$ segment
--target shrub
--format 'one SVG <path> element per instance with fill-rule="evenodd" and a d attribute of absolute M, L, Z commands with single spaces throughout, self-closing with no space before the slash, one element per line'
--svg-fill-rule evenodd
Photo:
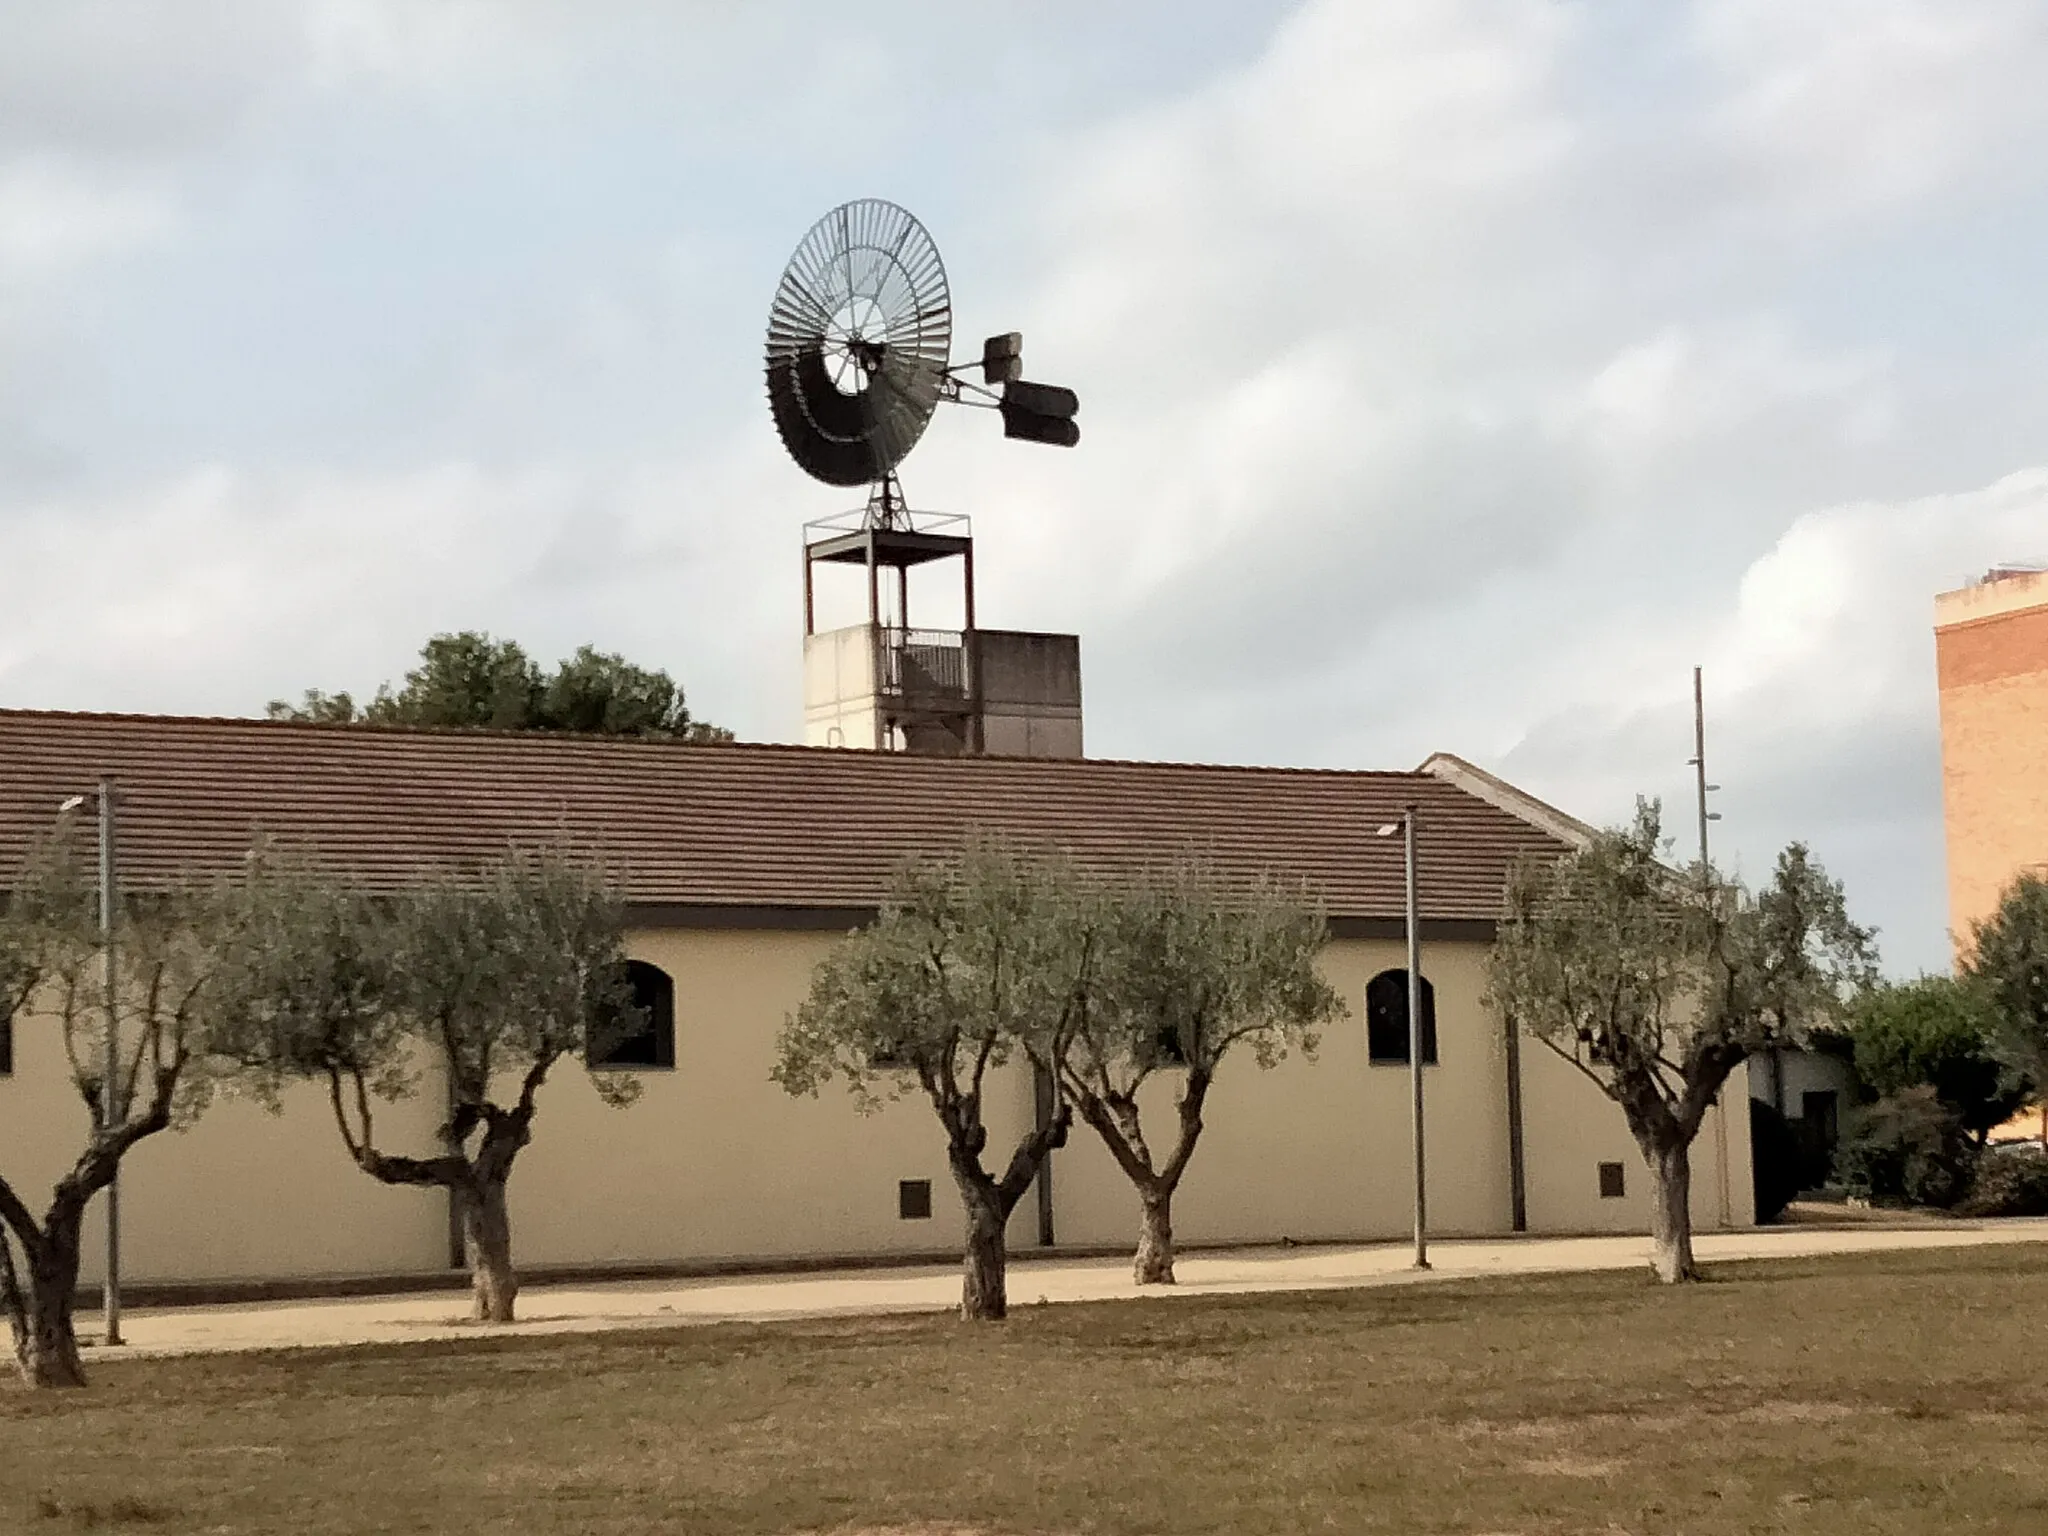
<path fill-rule="evenodd" d="M 1946 976 L 1924 976 L 1911 982 L 1880 984 L 1858 1000 L 1853 1027 L 1854 1061 L 1858 1076 L 1878 1097 L 1892 1096 L 1918 1085 L 1929 1085 L 1959 1117 L 1964 1131 L 1980 1135 L 2004 1122 L 2031 1095 L 2031 1083 L 2000 1063 L 1992 1048 L 1993 1016 L 1979 990 Z"/>
<path fill-rule="evenodd" d="M 1930 1085 L 1917 1085 L 1882 1098 L 1862 1111 L 1837 1153 L 1836 1174 L 1849 1193 L 1877 1204 L 1950 1207 L 1969 1189 L 1977 1151 L 1959 1116 Z"/>
<path fill-rule="evenodd" d="M 1804 1149 L 1785 1118 L 1770 1105 L 1753 1098 L 1749 1101 L 1756 1222 L 1773 1222 L 1804 1184 Z"/>
<path fill-rule="evenodd" d="M 1990 1148 L 1979 1158 L 1968 1194 L 1958 1207 L 1959 1213 L 1972 1216 L 2048 1216 L 2048 1153 L 2039 1144 L 2031 1142 Z"/>

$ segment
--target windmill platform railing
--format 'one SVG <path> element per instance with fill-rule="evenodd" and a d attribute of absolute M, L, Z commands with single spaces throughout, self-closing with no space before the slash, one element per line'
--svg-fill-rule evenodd
<path fill-rule="evenodd" d="M 898 507 L 892 528 L 896 531 L 957 537 L 971 536 L 971 518 L 965 514 L 917 511 Z M 876 527 L 871 509 L 854 509 L 804 523 L 806 543 L 815 544 L 841 535 L 866 532 Z"/>
<path fill-rule="evenodd" d="M 928 707 L 963 706 L 971 694 L 971 665 L 964 632 L 880 626 L 875 629 L 875 673 L 879 693 Z"/>

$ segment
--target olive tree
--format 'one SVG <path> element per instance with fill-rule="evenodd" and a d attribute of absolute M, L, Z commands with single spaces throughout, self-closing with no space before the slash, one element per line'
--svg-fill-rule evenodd
<path fill-rule="evenodd" d="M 1138 1284 L 1174 1283 L 1172 1202 L 1202 1134 L 1204 1105 L 1224 1058 L 1239 1047 L 1262 1068 L 1271 1068 L 1292 1049 L 1313 1055 L 1319 1025 L 1342 1013 L 1342 1001 L 1315 968 L 1327 936 L 1323 914 L 1305 897 L 1268 882 L 1232 885 L 1195 863 L 1111 884 L 1088 907 L 1101 927 L 1094 978 L 1068 1047 L 1056 1061 L 1061 1087 L 1084 1121 L 1095 1129 L 1140 1197 L 1141 1227 L 1133 1272 Z M 1143 1089 L 1162 1076 L 1177 1081 L 1170 1138 L 1148 1139 L 1139 1104 Z"/>
<path fill-rule="evenodd" d="M 300 1080 L 323 1084 L 345 1151 L 363 1172 L 385 1183 L 447 1189 L 459 1214 L 471 1269 L 474 1318 L 510 1322 L 517 1292 L 507 1194 L 516 1158 L 532 1140 L 538 1093 L 559 1062 L 638 1026 L 625 971 L 620 908 L 598 875 L 559 851 L 513 851 L 479 871 L 434 873 L 397 892 L 371 894 L 301 859 L 264 852 L 250 877 L 252 919 L 222 971 L 229 1043 L 258 1094 L 276 1108 L 281 1087 Z M 445 1070 L 449 1113 L 432 1152 L 394 1152 L 379 1136 L 375 1107 L 416 1094 L 428 1062 Z M 616 1107 L 633 1101 L 640 1085 L 627 1074 L 592 1072 L 600 1098 Z"/>
<path fill-rule="evenodd" d="M 1691 1145 L 1728 1076 L 1754 1051 L 1802 1045 L 1814 1027 L 1842 1024 L 1854 999 L 1875 979 L 1870 934 L 1847 917 L 1842 891 L 1796 842 L 1779 854 L 1770 882 L 1754 895 L 1703 866 L 1679 872 L 1662 863 L 1658 807 L 1640 801 L 1633 828 L 1597 834 L 1586 846 L 1555 860 L 1523 864 L 1511 877 L 1499 933 L 1490 958 L 1489 1001 L 1511 1027 L 1522 1027 L 1618 1103 L 1652 1176 L 1652 1269 L 1666 1284 L 1696 1279 L 1689 1206 Z"/>
<path fill-rule="evenodd" d="M 952 861 L 915 866 L 900 873 L 876 921 L 846 938 L 816 969 L 808 996 L 781 1031 L 774 1077 L 791 1094 L 816 1095 L 825 1083 L 841 1078 L 864 1113 L 915 1090 L 925 1094 L 946 1136 L 948 1165 L 966 1209 L 962 1314 L 967 1319 L 1000 1319 L 1007 1313 L 1005 1224 L 1051 1152 L 1065 1143 L 1072 1109 L 1064 1104 L 1022 1136 L 992 1172 L 983 1108 L 990 1075 L 1016 1060 L 1047 1067 L 1058 1060 L 1086 1003 L 1100 941 L 1087 893 L 1055 860 L 1026 858 L 1002 849 L 974 848 Z"/>
<path fill-rule="evenodd" d="M 197 1113 L 206 1096 L 213 1016 L 210 981 L 215 953 L 238 920 L 234 887 L 224 884 L 130 893 L 117 902 L 111 978 L 90 880 L 59 845 L 35 849 L 0 905 L 0 1018 L 51 1026 L 84 1109 L 83 1146 L 57 1181 L 40 1217 L 24 1193 L 0 1173 L 0 1310 L 6 1314 L 19 1372 L 32 1387 L 78 1387 L 85 1383 L 73 1316 L 84 1218 L 91 1200 L 114 1181 L 123 1161 L 138 1144 Z M 105 1069 L 110 998 L 115 1044 L 112 1080 Z"/>

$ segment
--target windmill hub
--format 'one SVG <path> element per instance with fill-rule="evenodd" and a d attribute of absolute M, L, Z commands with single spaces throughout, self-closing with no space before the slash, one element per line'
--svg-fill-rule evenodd
<path fill-rule="evenodd" d="M 887 337 L 887 323 L 874 300 L 861 296 L 848 301 L 836 311 L 825 331 L 824 351 L 827 367 L 835 386 L 844 395 L 854 396 L 862 393 L 883 369 L 887 354 L 887 342 L 873 338 Z"/>

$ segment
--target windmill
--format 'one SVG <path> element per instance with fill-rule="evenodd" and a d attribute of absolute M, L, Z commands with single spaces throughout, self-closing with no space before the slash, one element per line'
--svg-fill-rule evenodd
<path fill-rule="evenodd" d="M 1078 399 L 1071 390 L 1021 379 L 1022 337 L 1017 333 L 989 337 L 983 345 L 979 384 L 966 377 L 975 366 L 949 362 L 953 315 L 945 267 L 929 234 L 911 214 L 891 202 L 867 199 L 844 203 L 813 224 L 787 264 L 771 307 L 766 353 L 767 388 L 777 431 L 795 462 L 815 478 L 837 487 L 868 485 L 877 517 L 892 521 L 903 508 L 896 468 L 916 444 L 940 401 L 989 407 L 1001 412 L 1006 436 L 1070 447 L 1079 442 Z"/>
<path fill-rule="evenodd" d="M 796 464 L 826 485 L 869 489 L 863 508 L 806 524 L 804 575 L 806 735 L 816 743 L 948 753 L 1000 750 L 1046 755 L 1080 755 L 1078 639 L 980 630 L 975 619 L 972 532 L 967 517 L 912 511 L 896 473 L 942 402 L 997 411 L 1009 438 L 1073 448 L 1080 441 L 1075 392 L 1022 379 L 1022 336 L 1013 332 L 986 339 L 978 363 L 952 363 L 952 306 L 946 271 L 933 239 L 911 213 L 888 201 L 863 198 L 836 207 L 810 227 L 783 271 L 771 306 L 765 356 L 767 392 L 776 431 Z M 960 562 L 962 627 L 959 631 L 912 628 L 909 615 L 910 569 L 946 559 Z M 867 622 L 821 634 L 816 630 L 815 572 L 820 564 L 865 567 Z"/>

